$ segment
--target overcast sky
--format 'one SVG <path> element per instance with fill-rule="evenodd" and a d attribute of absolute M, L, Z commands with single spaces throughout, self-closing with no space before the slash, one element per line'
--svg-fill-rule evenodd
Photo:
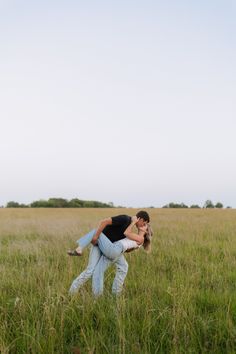
<path fill-rule="evenodd" d="M 162 206 L 171 201 L 202 205 L 207 198 L 236 208 L 236 4 L 234 0 L 190 1 L 155 1 L 145 0 L 94 1 L 50 0 L 26 1 L 0 0 L 0 178 L 0 206 L 12 200 L 24 203 L 51 197 L 76 198 L 112 202 L 116 205 L 139 207 L 150 206 Z"/>

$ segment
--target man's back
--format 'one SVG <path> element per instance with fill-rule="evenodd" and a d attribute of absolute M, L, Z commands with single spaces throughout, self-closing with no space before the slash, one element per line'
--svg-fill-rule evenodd
<path fill-rule="evenodd" d="M 111 225 L 107 225 L 102 232 L 106 235 L 111 242 L 119 241 L 120 240 L 126 237 L 124 234 L 124 232 L 129 225 L 130 225 L 132 220 L 130 216 L 126 215 L 117 215 L 119 216 L 111 217 L 112 221 L 112 223 Z"/>

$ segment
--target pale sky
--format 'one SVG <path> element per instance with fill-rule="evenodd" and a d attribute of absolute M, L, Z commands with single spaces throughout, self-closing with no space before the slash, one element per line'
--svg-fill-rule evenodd
<path fill-rule="evenodd" d="M 60 0 L 23 1 L 0 0 L 0 167 L 0 206 L 12 200 L 22 203 L 53 197 L 74 198 L 112 202 L 116 205 L 139 207 L 152 206 L 159 207 L 172 201 L 203 205 L 207 199 L 236 207 L 236 8 L 236 2 L 232 0 L 210 1 L 152 1 L 148 0 L 90 1 Z"/>

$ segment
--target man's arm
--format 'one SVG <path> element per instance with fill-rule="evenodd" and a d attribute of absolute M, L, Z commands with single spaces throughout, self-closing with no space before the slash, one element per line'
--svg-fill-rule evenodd
<path fill-rule="evenodd" d="M 112 220 L 111 218 L 107 218 L 102 220 L 101 220 L 99 224 L 96 232 L 91 242 L 94 246 L 96 244 L 97 240 L 104 229 L 107 225 L 112 225 Z"/>
<path fill-rule="evenodd" d="M 131 223 L 127 228 L 124 233 L 125 236 L 130 239 L 135 241 L 139 244 L 142 244 L 144 241 L 144 234 L 147 232 L 143 229 L 139 229 L 139 234 L 134 233 L 132 230 L 133 227 L 138 221 L 137 217 L 136 219 L 134 218 Z"/>

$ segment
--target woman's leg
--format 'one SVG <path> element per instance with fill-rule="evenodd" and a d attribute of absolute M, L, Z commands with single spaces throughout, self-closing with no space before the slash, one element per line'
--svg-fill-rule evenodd
<path fill-rule="evenodd" d="M 123 251 L 123 244 L 122 246 L 121 242 L 117 241 L 113 243 L 102 233 L 101 234 L 98 239 L 98 245 L 100 249 L 105 256 L 111 260 L 115 260 L 116 258 L 120 256 Z"/>
<path fill-rule="evenodd" d="M 81 249 L 82 250 L 90 244 L 96 231 L 96 229 L 91 230 L 90 232 L 83 236 L 79 239 L 76 242 Z"/>
<path fill-rule="evenodd" d="M 87 268 L 73 281 L 69 290 L 70 295 L 71 294 L 74 294 L 78 292 L 78 291 L 81 287 L 93 274 L 94 270 L 102 255 L 100 250 L 98 246 L 92 246 L 90 252 L 88 264 Z"/>

